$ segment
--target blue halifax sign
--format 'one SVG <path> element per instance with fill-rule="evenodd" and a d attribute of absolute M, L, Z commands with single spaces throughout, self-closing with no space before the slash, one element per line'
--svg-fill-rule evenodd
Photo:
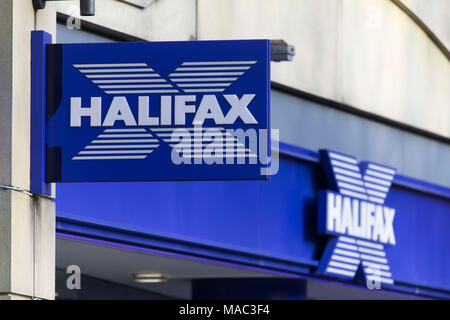
<path fill-rule="evenodd" d="M 397 209 L 385 205 L 385 200 L 389 194 L 396 171 L 395 169 L 384 165 L 370 162 L 358 163 L 355 157 L 330 150 L 321 150 L 319 154 L 327 180 L 332 190 L 319 190 L 318 196 L 319 200 L 318 209 L 319 213 L 318 228 L 319 233 L 327 234 L 332 237 L 328 242 L 319 264 L 317 272 L 324 275 L 338 278 L 363 280 L 367 283 L 390 285 L 394 283 L 392 274 L 385 249 L 396 245 L 394 222 Z"/>
<path fill-rule="evenodd" d="M 267 179 L 267 169 L 270 165 L 269 105 L 270 99 L 270 42 L 266 40 L 239 40 L 233 41 L 142 42 L 132 43 L 61 44 L 46 45 L 46 112 L 45 127 L 46 159 L 45 182 L 102 181 L 191 180 L 244 179 Z"/>

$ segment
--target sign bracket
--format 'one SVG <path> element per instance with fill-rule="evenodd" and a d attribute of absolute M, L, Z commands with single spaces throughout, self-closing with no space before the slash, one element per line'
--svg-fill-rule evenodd
<path fill-rule="evenodd" d="M 31 31 L 31 119 L 30 142 L 30 190 L 32 194 L 44 195 L 51 196 L 51 184 L 45 183 L 45 155 L 46 147 L 45 142 L 46 120 L 46 45 L 52 43 L 52 35 L 44 31 Z"/>

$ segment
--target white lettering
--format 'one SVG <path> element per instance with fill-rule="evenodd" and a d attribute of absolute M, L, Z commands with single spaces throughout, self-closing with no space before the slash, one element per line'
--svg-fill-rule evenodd
<path fill-rule="evenodd" d="M 328 193 L 328 197 L 327 202 L 328 202 L 327 209 L 327 230 L 331 232 L 336 232 L 334 231 L 340 230 L 341 204 L 342 198 L 340 195 L 336 195 L 332 193 Z"/>
<path fill-rule="evenodd" d="M 172 97 L 170 96 L 161 96 L 161 117 L 160 122 L 161 120 L 161 125 L 171 125 L 172 123 Z"/>
<path fill-rule="evenodd" d="M 90 126 L 94 127 L 101 126 L 101 97 L 91 97 L 91 107 L 87 107 L 81 108 L 81 97 L 72 97 L 70 100 L 70 127 L 81 127 L 81 117 L 85 116 L 86 117 L 90 117 Z"/>
<path fill-rule="evenodd" d="M 195 102 L 196 100 L 196 96 L 194 95 L 190 95 L 186 96 L 175 96 L 175 125 L 185 125 L 186 123 L 186 118 L 185 120 L 186 113 L 195 113 L 195 105 L 187 105 L 186 102 Z"/>
<path fill-rule="evenodd" d="M 379 241 L 382 235 L 384 230 L 383 213 L 383 208 L 380 206 L 376 206 L 375 215 L 375 222 L 372 236 L 372 240 L 375 241 Z"/>
<path fill-rule="evenodd" d="M 256 120 L 247 108 L 248 106 L 255 96 L 255 94 L 244 94 L 240 100 L 236 95 L 224 95 L 224 97 L 228 102 L 230 104 L 231 108 L 224 120 L 224 124 L 231 124 L 235 122 L 239 116 L 245 124 L 255 124 L 259 123 Z"/>
<path fill-rule="evenodd" d="M 392 245 L 396 244 L 395 234 L 394 236 L 393 222 L 395 214 L 395 209 L 385 207 L 383 208 L 384 216 L 384 231 L 383 236 L 381 240 L 384 243 L 388 243 Z"/>
<path fill-rule="evenodd" d="M 124 121 L 126 126 L 136 126 L 136 122 L 125 97 L 120 97 L 118 96 L 113 98 L 111 105 L 107 113 L 102 126 L 114 126 L 116 121 Z"/>
<path fill-rule="evenodd" d="M 395 245 L 396 241 L 394 231 L 393 224 L 395 213 L 395 209 L 372 203 L 355 199 L 331 192 L 327 192 L 326 224 L 327 232 L 346 235 L 381 243 Z"/>
<path fill-rule="evenodd" d="M 123 121 L 126 126 L 135 126 L 182 125 L 186 125 L 186 114 L 195 114 L 192 124 L 196 126 L 201 125 L 208 119 L 213 120 L 215 124 L 221 125 L 228 124 L 232 124 L 240 118 L 244 124 L 256 124 L 258 123 L 249 110 L 248 107 L 256 94 L 244 94 L 240 99 L 235 95 L 223 95 L 224 99 L 228 102 L 231 107 L 225 116 L 222 108 L 216 95 L 204 95 L 201 100 L 197 110 L 196 103 L 196 95 L 174 95 L 174 103 L 172 103 L 172 96 L 160 96 L 160 116 L 151 115 L 149 96 L 141 96 L 137 97 L 137 108 L 132 110 L 126 97 L 122 96 L 114 96 L 104 119 L 102 120 L 102 97 L 91 97 L 91 106 L 87 107 L 82 107 L 81 97 L 71 97 L 70 102 L 70 127 L 81 127 L 82 117 L 86 117 L 90 118 L 90 127 L 107 126 L 114 126 L 116 121 Z M 172 106 L 174 110 L 174 120 L 172 120 Z M 156 110 L 153 106 L 151 110 Z"/>
<path fill-rule="evenodd" d="M 149 97 L 147 96 L 142 96 L 138 97 L 138 122 L 140 126 L 152 126 L 159 125 L 159 118 L 157 117 L 150 117 L 149 112 L 150 114 L 149 105 Z"/>
<path fill-rule="evenodd" d="M 213 119 L 216 124 L 225 124 L 225 119 L 218 102 L 216 96 L 212 95 L 205 95 L 202 99 L 194 119 L 193 122 L 194 125 L 202 125 L 206 119 Z"/>
<path fill-rule="evenodd" d="M 340 227 L 340 233 L 347 234 L 351 234 L 353 233 L 352 224 L 352 216 L 351 203 L 351 199 L 345 196 L 343 200 L 342 219 Z"/>

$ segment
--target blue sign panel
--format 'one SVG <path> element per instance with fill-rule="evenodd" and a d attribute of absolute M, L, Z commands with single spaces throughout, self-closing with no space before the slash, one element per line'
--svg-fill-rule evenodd
<path fill-rule="evenodd" d="M 46 182 L 178 180 L 246 179 L 266 179 L 270 156 L 269 112 L 270 90 L 270 42 L 265 40 L 157 42 L 81 44 L 53 44 L 47 46 L 46 155 Z"/>
<path fill-rule="evenodd" d="M 357 278 L 367 283 L 368 286 L 387 285 L 392 285 L 394 282 L 385 250 L 385 247 L 395 246 L 394 219 L 397 210 L 384 204 L 392 184 L 396 170 L 387 166 L 369 162 L 358 163 L 355 157 L 337 152 L 326 150 L 320 150 L 320 157 L 329 184 L 336 192 L 325 190 L 320 190 L 318 195 L 319 201 L 318 207 L 319 211 L 318 232 L 335 236 L 329 240 L 320 262 L 317 272 L 329 276 L 347 279 Z"/>
<path fill-rule="evenodd" d="M 157 183 L 70 183 L 58 185 L 57 214 L 57 231 L 59 235 L 109 241 L 110 245 L 126 246 L 133 244 L 135 250 L 147 250 L 153 248 L 239 264 L 243 267 L 263 268 L 267 272 L 284 272 L 292 276 L 298 275 L 316 279 L 335 281 L 367 289 L 389 290 L 429 297 L 450 298 L 450 189 L 397 174 L 394 169 L 381 164 L 365 163 L 352 156 L 332 151 L 318 152 L 280 143 L 280 171 L 268 181 L 189 181 L 182 183 L 161 182 Z M 207 196 L 198 201 L 198 194 Z"/>

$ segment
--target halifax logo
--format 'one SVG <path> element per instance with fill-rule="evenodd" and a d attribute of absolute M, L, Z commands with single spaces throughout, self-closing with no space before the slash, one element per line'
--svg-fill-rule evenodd
<path fill-rule="evenodd" d="M 81 127 L 82 118 L 88 118 L 91 127 L 106 127 L 103 131 L 71 160 L 91 160 L 144 159 L 160 146 L 160 142 L 167 143 L 183 158 L 196 157 L 192 150 L 185 151 L 186 142 L 194 142 L 193 147 L 203 151 L 206 145 L 215 142 L 226 150 L 231 150 L 227 154 L 237 158 L 255 158 L 256 154 L 229 131 L 225 131 L 224 125 L 232 125 L 239 119 L 246 125 L 259 124 L 248 108 L 256 94 L 244 94 L 240 97 L 235 94 L 221 94 L 227 105 L 224 109 L 220 104 L 217 95 L 224 91 L 259 61 L 252 61 L 212 61 L 184 62 L 165 79 L 145 63 L 85 64 L 73 64 L 76 69 L 107 95 L 114 95 L 104 119 L 102 116 L 102 97 L 90 97 L 89 105 L 79 97 L 70 97 L 70 128 Z M 159 102 L 160 116 L 151 116 L 151 110 L 156 107 L 150 104 L 149 94 L 160 94 Z M 137 115 L 133 114 L 131 104 L 125 95 L 137 95 Z M 205 120 L 213 120 L 217 126 L 213 128 L 201 128 Z M 195 114 L 191 126 L 187 126 L 186 119 L 187 114 Z M 126 128 L 114 129 L 117 123 L 124 124 Z M 200 100 L 197 94 L 203 94 Z M 221 110 L 230 109 L 225 113 Z M 193 136 L 190 140 L 189 131 Z"/>
<path fill-rule="evenodd" d="M 362 162 L 359 166 L 355 157 L 328 150 L 320 150 L 320 159 L 326 174 L 327 180 L 331 190 L 319 190 L 319 211 L 318 232 L 333 236 L 328 242 L 317 269 L 317 273 L 343 279 L 355 279 L 368 283 L 381 283 L 390 285 L 394 283 L 385 250 L 385 246 L 394 246 L 396 242 L 393 225 L 395 213 L 395 209 L 385 206 L 384 202 L 392 183 L 396 171 L 392 168 L 369 162 Z"/>
<path fill-rule="evenodd" d="M 57 44 L 47 46 L 47 64 L 46 137 L 46 181 L 50 182 L 226 180 L 265 180 L 277 170 L 272 170 L 271 143 L 272 132 L 270 128 L 270 40 L 228 40 L 224 41 L 197 41 Z"/>

